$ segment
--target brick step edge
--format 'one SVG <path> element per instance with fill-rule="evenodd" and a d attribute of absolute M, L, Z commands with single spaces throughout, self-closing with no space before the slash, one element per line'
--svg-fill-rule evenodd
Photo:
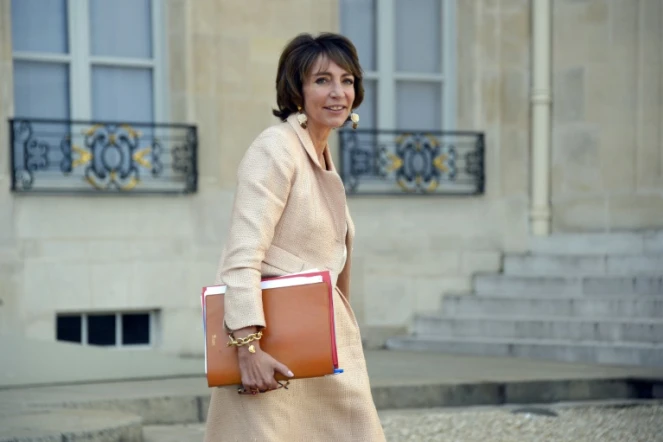
<path fill-rule="evenodd" d="M 560 316 L 522 317 L 499 317 L 459 315 L 416 315 L 411 331 L 412 335 L 419 337 L 465 338 L 478 337 L 509 339 L 521 339 L 525 338 L 559 340 L 575 342 L 585 341 L 663 344 L 663 319 L 650 319 L 634 318 L 630 320 L 623 318 L 585 318 Z"/>
<path fill-rule="evenodd" d="M 425 320 L 439 320 L 462 321 L 468 320 L 475 321 L 515 322 L 562 322 L 585 323 L 605 323 L 625 325 L 627 324 L 644 325 L 663 325 L 663 318 L 634 318 L 612 317 L 592 317 L 538 316 L 500 316 L 478 315 L 460 315 L 448 316 L 441 312 L 431 313 L 419 313 L 415 317 Z"/>
<path fill-rule="evenodd" d="M 449 354 L 456 354 L 527 358 L 537 360 L 552 360 L 568 362 L 602 364 L 626 366 L 631 365 L 645 367 L 661 368 L 663 373 L 663 344 L 633 343 L 613 343 L 593 341 L 575 342 L 569 341 L 509 338 L 494 339 L 488 338 L 449 338 L 408 336 L 390 338 L 386 344 L 387 349 L 402 350 L 418 350 Z"/>

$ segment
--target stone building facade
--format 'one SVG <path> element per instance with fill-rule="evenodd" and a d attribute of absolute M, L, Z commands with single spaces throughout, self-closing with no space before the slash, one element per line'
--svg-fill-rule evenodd
<path fill-rule="evenodd" d="M 0 284 L 0 331 L 51 341 L 57 338 L 58 316 L 85 317 L 76 323 L 85 328 L 96 314 L 115 315 L 119 331 L 125 314 L 147 314 L 149 331 L 148 345 L 176 354 L 201 354 L 200 287 L 213 279 L 227 227 L 236 167 L 250 141 L 265 127 L 276 122 L 270 111 L 275 105 L 274 81 L 277 59 L 285 43 L 299 32 L 358 32 L 360 52 L 366 47 L 362 30 L 373 29 L 375 65 L 368 77 L 374 83 L 373 109 L 358 109 L 366 128 L 395 129 L 410 117 L 424 122 L 432 113 L 416 115 L 417 103 L 401 116 L 398 85 L 411 77 L 399 74 L 399 50 L 434 59 L 443 67 L 428 76 L 418 75 L 442 92 L 431 102 L 440 116 L 431 129 L 476 131 L 484 134 L 485 191 L 464 197 L 405 195 L 347 197 L 358 232 L 353 260 L 352 303 L 367 340 L 408 327 L 413 314 L 437 309 L 443 293 L 469 291 L 472 274 L 500 270 L 502 252 L 527 251 L 530 236 L 531 192 L 534 181 L 548 178 L 532 173 L 532 13 L 537 3 L 551 3 L 552 51 L 550 74 L 552 79 L 549 178 L 552 234 L 663 228 L 663 4 L 657 0 L 408 0 L 410 21 L 399 25 L 401 0 L 155 0 L 151 1 L 153 61 L 154 101 L 163 122 L 196 125 L 198 166 L 196 193 L 149 196 L 22 193 L 13 191 L 9 118 L 29 116 L 16 114 L 17 63 L 30 58 L 16 48 L 16 0 L 0 0 Z M 412 26 L 418 9 L 436 12 L 440 29 L 428 28 L 438 41 L 416 50 L 416 41 L 401 42 L 403 26 Z M 65 0 L 68 20 L 84 20 L 71 12 L 92 10 L 93 0 Z M 115 345 L 122 345 L 122 333 L 117 331 Z M 391 71 L 383 64 L 392 57 Z M 71 78 L 70 89 L 81 87 Z"/>

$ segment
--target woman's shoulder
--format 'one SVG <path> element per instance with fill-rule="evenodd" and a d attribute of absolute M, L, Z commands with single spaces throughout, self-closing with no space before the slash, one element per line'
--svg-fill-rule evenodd
<path fill-rule="evenodd" d="M 279 122 L 263 130 L 254 140 L 250 145 L 262 148 L 266 148 L 283 151 L 282 153 L 287 153 L 292 155 L 295 149 L 299 143 L 297 135 L 288 122 Z"/>
<path fill-rule="evenodd" d="M 246 151 L 240 165 L 240 169 L 247 168 L 252 169 L 258 164 L 263 164 L 267 163 L 292 170 L 296 169 L 301 162 L 299 144 L 298 138 L 296 133 L 288 123 L 284 122 L 273 125 L 265 129 L 255 138 Z"/>

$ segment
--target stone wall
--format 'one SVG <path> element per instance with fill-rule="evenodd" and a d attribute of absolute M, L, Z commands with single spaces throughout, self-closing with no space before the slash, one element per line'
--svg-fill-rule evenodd
<path fill-rule="evenodd" d="M 171 121 L 197 124 L 199 131 L 200 184 L 198 194 L 178 197 L 100 198 L 73 196 L 12 195 L 9 191 L 7 125 L 0 126 L 0 328 L 52 341 L 56 311 L 161 309 L 161 349 L 188 355 L 201 352 L 199 287 L 212 281 L 227 230 L 236 168 L 247 146 L 262 129 L 277 121 L 270 113 L 275 101 L 274 78 L 279 54 L 288 39 L 302 31 L 338 30 L 338 3 L 334 0 L 254 0 L 246 3 L 227 0 L 166 0 L 169 97 Z M 437 310 L 443 292 L 469 292 L 472 273 L 499 271 L 502 251 L 526 251 L 528 242 L 530 37 L 530 3 L 526 0 L 462 0 L 457 3 L 458 128 L 486 133 L 486 194 L 479 197 L 350 197 L 349 204 L 357 229 L 351 300 L 366 339 L 408 326 L 414 313 Z M 559 0 L 554 3 L 554 49 L 553 220 L 556 231 L 631 229 L 660 225 L 663 154 L 661 146 L 661 4 L 656 0 Z M 0 0 L 0 121 L 12 115 L 12 98 L 9 0 Z"/>
<path fill-rule="evenodd" d="M 13 104 L 11 34 L 9 8 L 11 0 L 0 0 L 0 333 L 16 332 L 20 329 L 19 302 L 19 296 L 23 275 L 23 267 L 16 250 L 16 246 L 13 198 L 9 194 L 10 181 L 8 173 L 9 169 L 9 154 L 7 141 L 9 137 L 7 119 L 12 114 Z"/>
<path fill-rule="evenodd" d="M 552 174 L 553 225 L 555 231 L 608 231 L 645 229 L 663 226 L 663 92 L 661 80 L 663 75 L 663 4 L 659 0 L 559 0 L 554 2 L 553 34 L 554 98 Z"/>

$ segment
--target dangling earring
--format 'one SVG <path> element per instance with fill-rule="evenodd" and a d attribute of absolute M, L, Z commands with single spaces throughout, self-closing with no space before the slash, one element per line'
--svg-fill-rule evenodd
<path fill-rule="evenodd" d="M 306 129 L 307 125 L 307 118 L 306 114 L 302 113 L 302 109 L 299 105 L 298 107 L 298 112 L 297 119 L 299 123 L 302 128 Z"/>
<path fill-rule="evenodd" d="M 354 111 L 350 114 L 350 118 L 353 124 L 352 125 L 353 129 L 357 129 L 359 121 L 359 115 L 355 112 Z"/>

